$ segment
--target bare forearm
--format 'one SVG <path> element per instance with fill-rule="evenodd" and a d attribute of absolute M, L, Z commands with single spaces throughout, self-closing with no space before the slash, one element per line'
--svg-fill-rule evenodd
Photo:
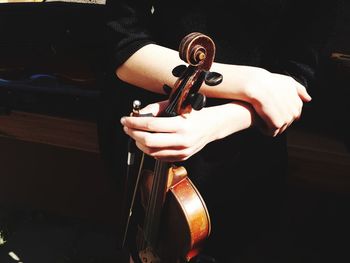
<path fill-rule="evenodd" d="M 157 93 L 164 93 L 162 88 L 164 84 L 171 86 L 175 83 L 176 79 L 171 73 L 173 68 L 178 65 L 184 63 L 179 57 L 177 52 L 173 50 L 153 44 L 149 44 L 140 49 L 136 52 L 123 64 L 116 70 L 116 74 L 121 80 L 141 88 Z"/>
<path fill-rule="evenodd" d="M 221 139 L 232 134 L 246 129 L 254 125 L 254 111 L 250 105 L 243 102 L 238 101 L 229 103 L 212 107 L 205 108 L 203 109 L 206 120 L 209 124 L 207 124 L 215 130 L 211 133 L 214 137 L 211 140 L 216 140 Z"/>
<path fill-rule="evenodd" d="M 149 44 L 140 49 L 134 54 L 122 65 L 116 70 L 116 74 L 121 80 L 156 93 L 164 93 L 162 86 L 166 83 L 171 88 L 177 79 L 171 73 L 173 68 L 181 64 L 186 64 L 180 58 L 177 51 L 153 44 Z M 211 70 L 221 73 L 224 77 L 222 83 L 213 87 L 204 84 L 201 88 L 202 93 L 209 97 L 248 100 L 244 90 L 244 84 L 247 83 L 248 77 L 248 73 L 258 69 L 252 67 L 213 63 Z"/>

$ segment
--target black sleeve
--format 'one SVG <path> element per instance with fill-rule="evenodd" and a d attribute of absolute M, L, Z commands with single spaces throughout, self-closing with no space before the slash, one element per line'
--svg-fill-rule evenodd
<path fill-rule="evenodd" d="M 109 31 L 109 35 L 111 42 L 112 62 L 112 66 L 116 68 L 123 63 L 134 53 L 139 49 L 147 44 L 154 43 L 152 37 L 150 24 L 151 10 L 152 6 L 151 1 L 141 0 L 112 0 L 107 3 L 107 9 L 108 11 L 106 24 Z"/>
<path fill-rule="evenodd" d="M 278 32 L 275 33 L 282 36 L 273 44 L 275 54 L 270 58 L 274 58 L 272 65 L 274 65 L 272 70 L 284 74 L 290 75 L 306 87 L 309 87 L 315 79 L 315 74 L 320 63 L 321 58 L 325 55 L 327 43 L 335 22 L 335 18 L 337 2 L 336 0 L 332 1 L 328 0 L 320 1 L 313 0 L 307 1 L 295 0 L 297 1 L 290 1 L 290 5 L 278 28 Z"/>

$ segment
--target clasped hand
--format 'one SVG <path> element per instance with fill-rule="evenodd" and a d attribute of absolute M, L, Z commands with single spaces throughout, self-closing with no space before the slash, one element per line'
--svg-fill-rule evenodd
<path fill-rule="evenodd" d="M 165 161 L 179 161 L 186 160 L 195 153 L 199 151 L 209 142 L 214 139 L 210 137 L 215 133 L 215 128 L 209 122 L 206 107 L 199 111 L 191 110 L 191 112 L 173 117 L 122 117 L 121 122 L 123 126 L 124 132 L 134 139 L 138 148 L 145 153 L 155 158 Z M 154 116 L 157 116 L 166 106 L 168 101 L 161 102 L 148 105 L 140 111 L 141 114 L 150 113 Z"/>
<path fill-rule="evenodd" d="M 253 76 L 245 85 L 245 89 L 247 100 L 253 107 L 258 115 L 264 122 L 256 123 L 264 134 L 271 136 L 276 136 L 282 133 L 295 121 L 301 117 L 303 102 L 307 102 L 311 101 L 311 97 L 307 92 L 305 87 L 298 82 L 293 78 L 289 76 L 270 72 L 262 69 L 260 69 L 255 72 Z"/>

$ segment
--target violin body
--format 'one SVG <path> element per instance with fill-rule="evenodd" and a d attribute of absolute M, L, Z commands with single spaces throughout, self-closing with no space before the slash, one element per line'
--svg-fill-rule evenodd
<path fill-rule="evenodd" d="M 165 199 L 161 214 L 157 247 L 150 249 L 146 247 L 144 250 L 139 251 L 140 262 L 162 262 L 173 263 L 188 262 L 193 256 L 197 255 L 201 244 L 209 235 L 211 226 L 209 214 L 204 201 L 195 186 L 189 178 L 184 167 L 175 167 L 173 166 L 169 168 L 169 174 Z M 149 205 L 147 202 L 149 198 L 154 175 L 152 171 L 144 170 L 142 177 L 142 181 L 140 189 L 142 203 L 142 207 L 145 208 Z M 143 242 L 143 227 L 141 224 L 138 226 L 137 243 Z"/>

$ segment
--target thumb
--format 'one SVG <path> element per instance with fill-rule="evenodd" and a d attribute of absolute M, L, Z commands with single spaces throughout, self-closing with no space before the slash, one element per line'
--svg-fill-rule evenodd
<path fill-rule="evenodd" d="M 140 110 L 140 114 L 144 115 L 145 114 L 149 114 L 154 116 L 158 116 L 161 112 L 163 112 L 166 107 L 168 103 L 168 101 L 162 101 L 160 102 L 149 104 Z"/>

